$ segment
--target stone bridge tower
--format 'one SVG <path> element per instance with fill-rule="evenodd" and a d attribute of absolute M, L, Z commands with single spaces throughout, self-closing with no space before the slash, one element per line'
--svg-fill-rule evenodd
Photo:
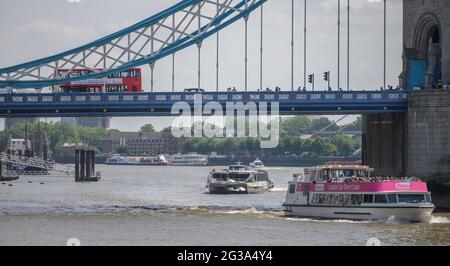
<path fill-rule="evenodd" d="M 411 89 L 415 86 L 427 88 L 438 88 L 441 82 L 446 83 L 450 82 L 450 0 L 403 0 L 404 17 L 403 20 L 403 42 L 404 48 L 403 57 L 404 69 L 400 77 L 400 86 Z"/>
<path fill-rule="evenodd" d="M 376 169 L 377 174 L 383 175 L 434 176 L 450 177 L 450 91 L 438 88 L 444 83 L 450 83 L 450 0 L 403 0 L 404 15 L 403 44 L 403 70 L 400 76 L 400 86 L 410 91 L 415 87 L 420 87 L 424 90 L 411 92 L 408 96 L 408 112 L 397 114 L 375 114 L 365 115 L 363 121 L 363 161 Z"/>

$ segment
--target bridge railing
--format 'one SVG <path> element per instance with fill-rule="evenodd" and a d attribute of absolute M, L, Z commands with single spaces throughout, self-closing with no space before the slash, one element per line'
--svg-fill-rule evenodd
<path fill-rule="evenodd" d="M 407 93 L 403 91 L 361 91 L 339 92 L 277 92 L 266 91 L 262 92 L 213 92 L 191 93 L 162 92 L 146 93 L 61 93 L 49 94 L 45 93 L 41 94 L 0 94 L 0 106 L 12 105 L 16 106 L 27 105 L 50 105 L 54 104 L 63 105 L 94 105 L 109 104 L 107 105 L 122 104 L 173 103 L 181 101 L 192 102 L 197 99 L 196 95 L 201 95 L 202 101 L 207 102 L 216 101 L 221 103 L 228 102 L 247 102 L 252 101 L 256 102 L 305 103 L 368 103 L 386 103 L 399 102 L 403 103 L 407 98 Z"/>

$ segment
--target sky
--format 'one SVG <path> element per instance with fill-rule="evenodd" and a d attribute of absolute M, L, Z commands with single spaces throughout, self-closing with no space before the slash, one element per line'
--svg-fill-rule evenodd
<path fill-rule="evenodd" d="M 5 67 L 51 55 L 79 46 L 114 32 L 148 17 L 178 2 L 177 0 L 1 0 L 0 5 L 0 67 Z M 350 42 L 350 88 L 355 89 L 377 89 L 383 84 L 383 4 L 372 0 L 350 0 L 351 5 Z M 264 87 L 280 87 L 286 90 L 290 89 L 291 55 L 290 47 L 291 37 L 291 0 L 270 0 L 265 4 L 264 31 Z M 338 0 L 308 0 L 307 18 L 308 32 L 308 55 L 307 72 L 316 74 L 316 87 L 326 88 L 326 83 L 321 80 L 323 71 L 331 71 L 332 87 L 336 87 L 337 59 L 337 20 Z M 244 90 L 244 23 L 242 19 L 221 32 L 220 69 L 220 88 L 235 87 Z M 387 57 L 387 76 L 388 84 L 397 85 L 402 66 L 401 56 L 402 50 L 402 0 L 389 0 L 388 4 Z M 196 87 L 197 81 L 196 48 L 192 47 L 179 52 L 176 56 L 175 86 L 180 92 L 185 88 Z M 259 89 L 259 57 L 260 17 L 258 11 L 249 18 L 249 88 Z M 295 50 L 294 54 L 295 86 L 303 86 L 303 0 L 295 0 Z M 215 57 L 215 36 L 204 42 L 202 50 L 202 87 L 209 91 L 215 88 Z M 123 130 L 138 130 L 142 124 L 153 123 L 159 129 L 170 124 L 170 118 L 113 118 L 111 127 Z M 158 61 L 155 70 L 155 91 L 167 91 L 171 89 L 171 57 Z M 346 1 L 342 1 L 341 70 L 341 87 L 346 88 L 347 28 Z M 143 66 L 143 86 L 145 90 L 150 90 L 150 70 L 148 66 Z"/>

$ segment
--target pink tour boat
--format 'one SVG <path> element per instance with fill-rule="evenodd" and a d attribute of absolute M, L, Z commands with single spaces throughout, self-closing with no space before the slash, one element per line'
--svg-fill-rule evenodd
<path fill-rule="evenodd" d="M 371 177 L 372 169 L 367 166 L 359 165 L 330 164 L 309 168 L 305 168 L 298 174 L 294 174 L 294 180 L 289 183 L 286 200 L 283 205 L 286 216 L 332 219 L 367 220 L 382 220 L 393 219 L 401 221 L 418 222 L 428 222 L 435 207 L 431 199 L 431 194 L 428 190 L 426 183 L 414 178 L 403 178 Z"/>

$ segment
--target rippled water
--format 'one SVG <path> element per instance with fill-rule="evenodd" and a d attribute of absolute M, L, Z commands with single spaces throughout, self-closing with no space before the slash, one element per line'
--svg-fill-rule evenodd
<path fill-rule="evenodd" d="M 275 183 L 275 189 L 270 193 L 251 195 L 211 195 L 206 193 L 206 176 L 212 167 L 185 167 L 109 166 L 99 165 L 97 169 L 102 172 L 103 179 L 97 183 L 75 183 L 71 177 L 39 177 L 25 178 L 0 185 L 0 245 L 64 245 L 69 238 L 79 238 L 82 245 L 365 245 L 369 238 L 378 238 L 383 245 L 450 245 L 450 215 L 435 215 L 431 224 L 401 224 L 392 219 L 383 223 L 359 222 L 341 220 L 327 221 L 291 218 L 284 217 L 280 207 L 284 199 L 287 183 L 297 168 L 271 168 L 270 174 Z"/>

